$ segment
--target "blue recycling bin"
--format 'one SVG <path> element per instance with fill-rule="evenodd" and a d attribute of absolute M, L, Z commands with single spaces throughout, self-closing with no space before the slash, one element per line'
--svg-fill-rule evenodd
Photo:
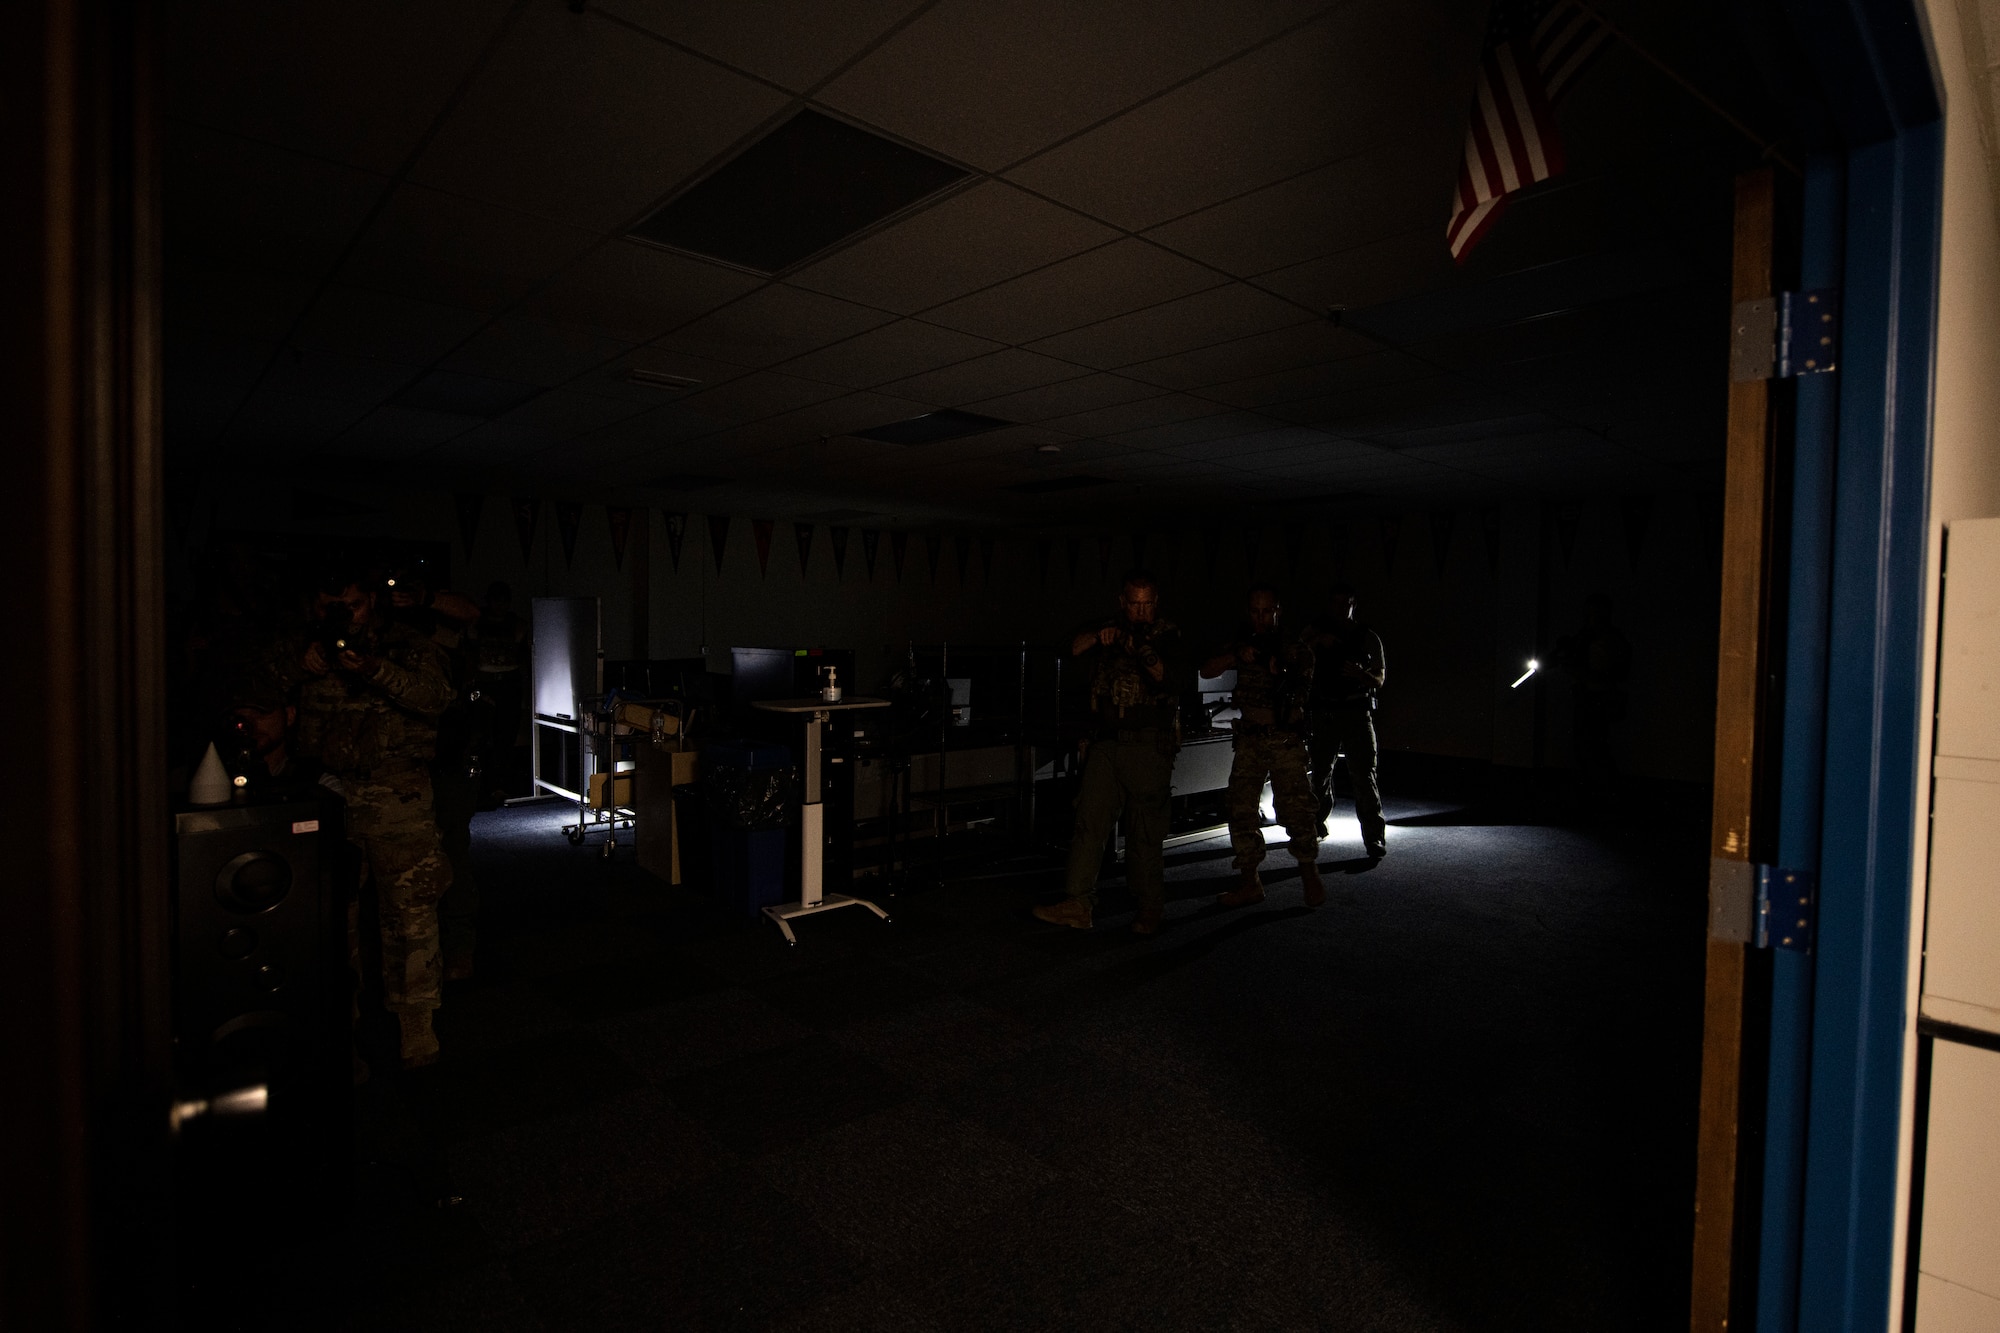
<path fill-rule="evenodd" d="M 765 908 L 783 900 L 790 827 L 797 817 L 797 779 L 789 748 L 752 741 L 713 742 L 703 747 L 703 802 L 709 828 L 713 892 L 728 913 L 752 920 Z"/>

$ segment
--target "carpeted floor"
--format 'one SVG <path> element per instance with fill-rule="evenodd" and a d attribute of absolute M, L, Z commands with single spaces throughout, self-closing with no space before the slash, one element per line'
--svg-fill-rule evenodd
<path fill-rule="evenodd" d="M 450 987 L 439 1021 L 443 1062 L 417 1078 L 379 1076 L 358 1091 L 355 1219 L 332 1278 L 305 1272 L 291 1290 L 309 1308 L 367 1330 L 1319 1330 L 1639 1330 L 1683 1327 L 1699 1047 L 1704 863 L 1700 828 L 1610 834 L 1483 822 L 1475 812 L 1392 804 L 1391 855 L 1371 872 L 1329 875 L 1330 903 L 1308 912 L 1280 847 L 1264 906 L 1219 912 L 1212 896 L 1230 882 L 1224 842 L 1174 853 L 1166 930 L 1139 941 L 1115 880 L 1090 934 L 1043 926 L 1026 912 L 1056 884 L 1045 861 L 1006 863 L 891 902 L 892 924 L 855 910 L 801 921 L 796 949 L 767 926 L 717 920 L 704 899 L 561 839 L 562 808 L 528 807 L 478 816 L 474 836 L 484 895 L 478 979 Z M 1342 820 L 1323 865 L 1359 852 L 1351 818 Z"/>

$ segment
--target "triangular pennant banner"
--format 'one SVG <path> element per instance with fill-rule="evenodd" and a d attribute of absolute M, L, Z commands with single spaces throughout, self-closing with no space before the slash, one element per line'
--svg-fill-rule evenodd
<path fill-rule="evenodd" d="M 995 551 L 996 539 L 990 536 L 981 538 L 979 544 L 981 559 L 983 583 L 987 586 L 991 587 L 993 558 Z"/>
<path fill-rule="evenodd" d="M 955 536 L 955 551 L 960 587 L 966 586 L 968 577 L 972 540 L 969 534 L 961 534 Z"/>
<path fill-rule="evenodd" d="M 1448 510 L 1432 510 L 1429 516 L 1430 531 L 1436 576 L 1442 581 L 1445 575 L 1455 523 L 1455 512 Z"/>
<path fill-rule="evenodd" d="M 515 498 L 512 503 L 518 538 L 524 562 L 531 560 L 538 524 L 539 502 L 531 498 Z"/>
<path fill-rule="evenodd" d="M 715 565 L 716 574 L 720 574 L 730 526 L 730 517 L 726 515 L 708 515 L 708 525 Z"/>
<path fill-rule="evenodd" d="M 931 533 L 925 535 L 925 540 L 930 576 L 935 584 L 943 541 L 942 534 Z"/>
<path fill-rule="evenodd" d="M 866 575 L 871 582 L 876 566 L 880 535 L 879 530 L 867 529 L 861 531 Z"/>
<path fill-rule="evenodd" d="M 1496 577 L 1501 552 L 1503 527 L 1501 511 L 1495 507 L 1482 511 L 1482 527 L 1490 577 Z"/>
<path fill-rule="evenodd" d="M 1053 539 L 1042 538 L 1037 540 L 1037 554 L 1039 574 L 1039 587 L 1046 588 L 1054 544 Z"/>
<path fill-rule="evenodd" d="M 1581 518 L 1581 504 L 1574 502 L 1564 502 L 1552 506 L 1551 515 L 1563 567 L 1567 570 L 1572 560 Z"/>
<path fill-rule="evenodd" d="M 844 564 L 850 530 L 844 526 L 830 526 L 829 531 L 830 542 L 837 583 L 844 578 Z"/>
<path fill-rule="evenodd" d="M 663 511 L 670 554 L 673 569 L 677 573 L 687 526 L 687 516 L 686 512 Z"/>
<path fill-rule="evenodd" d="M 1648 536 L 1654 507 L 1654 497 L 1650 495 L 1633 495 L 1624 497 L 1621 504 L 1630 570 L 1636 572 L 1641 561 Z"/>
<path fill-rule="evenodd" d="M 805 522 L 794 522 L 794 529 L 798 548 L 800 573 L 802 578 L 806 576 L 816 525 Z"/>
<path fill-rule="evenodd" d="M 769 551 L 774 525 L 771 519 L 753 519 L 753 531 L 760 569 L 760 577 L 767 575 Z"/>
<path fill-rule="evenodd" d="M 560 536 L 565 556 L 566 567 L 572 562 L 580 525 L 583 507 L 580 503 L 557 501 L 555 506 Z"/>
<path fill-rule="evenodd" d="M 470 559 L 479 524 L 485 497 L 482 493 L 456 493 L 454 499 L 458 527 L 464 551 Z"/>
<path fill-rule="evenodd" d="M 1402 519 L 1400 515 L 1382 515 L 1378 520 L 1385 570 L 1393 575 L 1402 526 Z"/>
<path fill-rule="evenodd" d="M 622 562 L 628 543 L 634 512 L 630 507 L 607 506 L 607 517 L 616 567 L 622 570 Z"/>
<path fill-rule="evenodd" d="M 1100 562 L 1100 579 L 1108 578 L 1110 561 L 1115 541 L 1114 536 L 1108 534 L 1100 537 L 1098 543 Z"/>
<path fill-rule="evenodd" d="M 890 533 L 890 542 L 893 566 L 898 583 L 902 580 L 907 551 L 908 535 L 907 531 L 897 530 Z"/>
<path fill-rule="evenodd" d="M 1072 587 L 1076 582 L 1081 551 L 1081 539 L 1077 537 L 1069 537 L 1067 541 L 1067 558 L 1069 578 Z"/>

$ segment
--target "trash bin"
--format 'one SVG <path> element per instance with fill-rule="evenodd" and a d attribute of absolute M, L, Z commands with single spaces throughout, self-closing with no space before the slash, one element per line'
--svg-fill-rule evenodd
<path fill-rule="evenodd" d="M 798 819 L 798 775 L 788 748 L 751 742 L 728 742 L 704 746 L 699 798 L 710 832 L 711 884 L 718 901 L 732 914 L 754 919 L 763 908 L 782 901 L 789 829 Z"/>

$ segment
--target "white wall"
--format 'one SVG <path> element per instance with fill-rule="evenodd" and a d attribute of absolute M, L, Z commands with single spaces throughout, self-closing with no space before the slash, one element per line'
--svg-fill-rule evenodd
<path fill-rule="evenodd" d="M 1925 620 L 1926 661 L 1934 661 L 1938 640 L 1940 575 L 1945 525 L 1958 519 L 2000 516 L 2000 208 L 2000 185 L 1991 174 L 1992 153 L 1982 137 L 1991 119 L 1988 40 L 2000 37 L 2000 7 L 1987 0 L 1925 0 L 1946 97 L 1945 156 L 1940 293 L 1932 452 L 1931 527 Z M 1921 932 L 1912 932 L 1905 1070 L 1905 1149 L 1897 1215 L 1907 1217 L 1910 1179 L 1908 1150 L 1915 1102 L 1915 1025 L 1923 961 Z M 1925 920 L 1930 814 L 1927 801 L 1918 813 L 1917 861 L 1912 867 L 1912 921 Z M 1925 672 L 1920 716 L 1930 717 L 1935 706 L 1933 673 Z M 1892 1310 L 1900 1310 L 1903 1250 L 1898 1247 Z M 1929 1332 L 1952 1327 L 1940 1311 L 1930 1325 L 1920 1304 L 1919 1327 Z M 1930 773 L 1932 737 L 1926 731 L 1921 744 L 1922 772 Z M 1929 1179 L 1954 1167 L 1934 1162 Z M 2000 1250 L 2000 1236 L 1984 1241 Z"/>

